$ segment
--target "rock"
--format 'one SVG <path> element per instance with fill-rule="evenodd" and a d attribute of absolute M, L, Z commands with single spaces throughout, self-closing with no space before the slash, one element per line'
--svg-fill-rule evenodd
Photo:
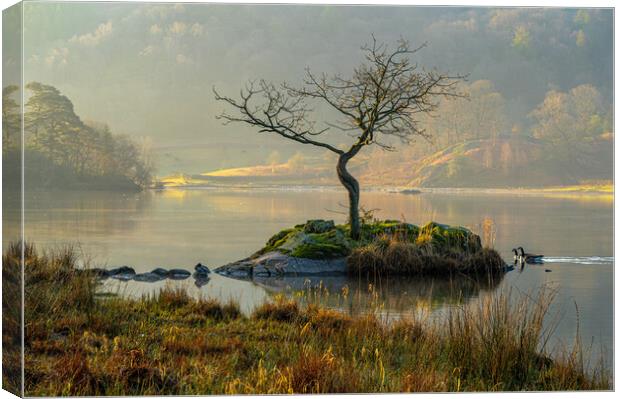
<path fill-rule="evenodd" d="M 161 268 L 157 268 L 153 270 L 150 273 L 158 275 L 164 278 L 167 277 L 168 273 L 169 272 L 165 269 Z"/>
<path fill-rule="evenodd" d="M 545 272 L 552 272 L 552 270 L 550 269 L 545 269 Z"/>
<path fill-rule="evenodd" d="M 128 266 L 122 266 L 120 267 L 108 270 L 108 276 L 125 275 L 129 275 L 127 274 L 135 275 L 135 270 L 132 268 Z"/>
<path fill-rule="evenodd" d="M 330 259 L 343 257 L 348 255 L 350 251 L 350 246 L 343 232 L 334 228 L 333 230 L 323 233 L 307 233 L 302 230 L 296 231 L 288 235 L 286 239 L 277 249 L 278 251 L 298 258 L 315 259 Z"/>
<path fill-rule="evenodd" d="M 170 279 L 177 280 L 187 279 L 186 278 L 190 277 L 191 273 L 189 271 L 182 269 L 172 269 L 168 271 L 168 275 L 166 276 Z"/>
<path fill-rule="evenodd" d="M 167 276 L 152 272 L 148 272 L 150 273 L 146 273 L 136 274 L 133 278 L 134 281 L 145 282 L 155 282 L 160 281 L 166 278 L 166 277 Z"/>
<path fill-rule="evenodd" d="M 85 271 L 91 275 L 93 275 L 99 278 L 105 278 L 109 277 L 109 271 L 105 269 L 99 268 L 93 268 L 91 269 L 86 269 Z"/>
<path fill-rule="evenodd" d="M 136 274 L 134 269 L 130 267 L 126 266 L 123 266 L 109 270 L 108 271 L 108 277 L 123 281 L 128 281 L 132 279 L 133 279 Z"/>
<path fill-rule="evenodd" d="M 402 194 L 407 194 L 411 195 L 420 194 L 421 192 L 420 190 L 414 189 L 404 189 L 399 192 Z"/>
<path fill-rule="evenodd" d="M 196 274 L 203 274 L 205 275 L 210 273 L 210 269 L 206 266 L 205 266 L 200 263 L 198 263 L 195 267 L 194 269 Z"/>
<path fill-rule="evenodd" d="M 332 230 L 336 227 L 333 220 L 328 220 L 316 219 L 314 220 L 308 220 L 305 225 L 303 229 L 305 233 L 324 233 Z"/>
<path fill-rule="evenodd" d="M 127 281 L 132 280 L 135 276 L 136 275 L 134 271 L 134 273 L 124 273 L 116 274 L 109 277 L 111 278 L 123 281 Z"/>
<path fill-rule="evenodd" d="M 250 279 L 254 276 L 259 277 L 300 276 L 314 276 L 345 275 L 347 271 L 345 257 L 330 259 L 316 259 L 298 258 L 278 252 L 273 251 L 255 258 L 248 258 L 225 265 L 215 270 L 216 273 L 226 276 L 243 279 Z"/>

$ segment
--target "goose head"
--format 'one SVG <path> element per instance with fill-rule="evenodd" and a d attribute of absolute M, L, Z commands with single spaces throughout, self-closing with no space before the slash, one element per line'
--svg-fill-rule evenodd
<path fill-rule="evenodd" d="M 525 255 L 523 247 L 518 247 L 518 249 L 521 253 L 521 256 L 524 257 Z"/>

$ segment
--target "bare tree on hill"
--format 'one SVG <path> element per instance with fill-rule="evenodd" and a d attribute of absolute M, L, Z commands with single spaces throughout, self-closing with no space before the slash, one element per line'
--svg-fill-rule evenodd
<path fill-rule="evenodd" d="M 360 195 L 359 182 L 347 171 L 347 164 L 363 147 L 375 144 L 386 150 L 393 150 L 390 138 L 396 138 L 407 144 L 416 136 L 427 137 L 425 132 L 418 124 L 417 115 L 431 113 L 438 105 L 440 98 L 447 96 L 458 96 L 456 86 L 463 76 L 442 74 L 434 69 L 428 71 L 409 59 L 426 45 L 411 49 L 408 42 L 401 39 L 393 50 L 385 44 L 379 44 L 373 36 L 371 44 L 362 47 L 365 59 L 348 78 L 338 75 L 329 77 L 325 74 L 315 75 L 307 67 L 303 87 L 294 87 L 284 82 L 278 86 L 263 80 L 249 82 L 236 99 L 219 94 L 214 87 L 215 98 L 229 104 L 234 110 L 234 114 L 224 112 L 218 116 L 224 123 L 241 122 L 256 127 L 260 133 L 274 133 L 297 142 L 324 148 L 338 154 L 337 174 L 341 184 L 347 189 L 349 200 L 349 214 L 352 239 L 358 239 L 360 235 L 359 202 Z M 320 128 L 312 117 L 311 103 L 316 101 L 325 104 L 339 115 L 338 119 L 326 122 Z M 338 130 L 352 139 L 352 143 L 348 149 L 342 149 L 322 139 L 329 129 Z"/>

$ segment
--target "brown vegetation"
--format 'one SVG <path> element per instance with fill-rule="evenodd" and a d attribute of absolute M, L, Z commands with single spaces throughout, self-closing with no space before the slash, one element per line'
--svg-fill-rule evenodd
<path fill-rule="evenodd" d="M 473 304 L 453 307 L 442 320 L 412 318 L 386 324 L 373 314 L 354 316 L 316 306 L 300 306 L 297 302 L 281 297 L 261 306 L 249 317 L 240 314 L 236 306 L 194 299 L 180 291 L 164 290 L 157 296 L 134 300 L 111 297 L 95 299 L 91 277 L 75 268 L 73 252 L 69 250 L 40 255 L 28 246 L 26 303 L 25 394 L 35 396 L 80 395 L 251 394 L 354 392 L 569 390 L 611 389 L 610 376 L 604 368 L 587 371 L 578 345 L 554 360 L 549 359 L 543 320 L 552 297 L 547 291 L 533 297 L 504 294 L 487 296 Z"/>

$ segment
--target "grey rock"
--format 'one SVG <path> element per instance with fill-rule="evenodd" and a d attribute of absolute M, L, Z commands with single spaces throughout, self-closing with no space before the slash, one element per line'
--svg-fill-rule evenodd
<path fill-rule="evenodd" d="M 169 279 L 178 280 L 185 279 L 189 277 L 190 277 L 191 273 L 189 271 L 182 269 L 172 269 L 168 271 L 168 275 L 167 275 Z"/>
<path fill-rule="evenodd" d="M 304 233 L 324 233 L 332 230 L 336 227 L 333 220 L 328 220 L 316 219 L 314 220 L 308 220 L 304 226 Z"/>
<path fill-rule="evenodd" d="M 131 280 L 136 276 L 135 272 L 133 273 L 125 273 L 115 274 L 109 277 L 111 278 L 123 281 L 127 281 Z"/>
<path fill-rule="evenodd" d="M 128 266 L 120 266 L 122 267 L 115 268 L 108 270 L 108 275 L 110 276 L 123 275 L 135 275 L 135 270 L 132 268 Z"/>
<path fill-rule="evenodd" d="M 105 278 L 109 277 L 109 271 L 105 269 L 99 268 L 93 268 L 89 269 L 86 269 L 85 272 L 95 276 L 99 278 Z"/>
<path fill-rule="evenodd" d="M 169 272 L 165 269 L 161 268 L 157 268 L 153 270 L 150 273 L 158 275 L 164 278 L 167 277 L 168 273 Z"/>
<path fill-rule="evenodd" d="M 215 270 L 216 273 L 235 278 L 250 279 L 257 277 L 307 276 L 328 276 L 345 275 L 347 271 L 346 264 L 346 258 L 324 259 L 326 260 L 314 259 L 297 258 L 277 252 L 269 252 L 253 259 L 248 258 L 225 265 Z"/>
<path fill-rule="evenodd" d="M 146 273 L 136 274 L 133 278 L 134 281 L 145 282 L 155 282 L 160 281 L 166 278 L 167 277 L 160 274 L 152 272 L 148 272 L 150 273 Z"/>
<path fill-rule="evenodd" d="M 203 265 L 200 263 L 199 263 L 194 267 L 196 274 L 208 274 L 211 272 L 209 268 L 207 266 Z"/>

